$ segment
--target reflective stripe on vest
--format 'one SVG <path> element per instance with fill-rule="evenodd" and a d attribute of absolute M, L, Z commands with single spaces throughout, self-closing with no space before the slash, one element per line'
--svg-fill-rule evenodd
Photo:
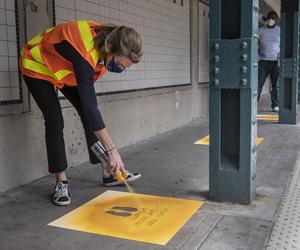
<path fill-rule="evenodd" d="M 29 50 L 32 57 L 35 61 L 25 58 L 23 58 L 22 63 L 23 67 L 34 72 L 49 76 L 54 79 L 58 81 L 59 81 L 68 75 L 74 72 L 67 70 L 60 70 L 54 73 L 49 70 L 44 61 L 41 55 L 40 50 L 40 45 L 38 44 Z"/>
<path fill-rule="evenodd" d="M 42 41 L 43 37 L 43 36 L 44 35 L 40 34 L 36 36 L 26 43 L 31 46 L 31 47 L 36 45 L 37 44 L 38 44 Z"/>
<path fill-rule="evenodd" d="M 33 38 L 29 41 L 26 43 L 32 47 L 42 42 L 42 40 L 44 36 L 44 34 L 48 33 L 49 32 L 55 28 L 53 26 L 52 28 L 48 28 L 45 32 L 38 35 Z"/>
<path fill-rule="evenodd" d="M 31 55 L 34 60 L 31 60 L 24 57 L 24 48 L 22 49 L 21 54 L 23 58 L 22 63 L 23 67 L 36 73 L 46 75 L 60 82 L 63 78 L 72 73 L 72 71 L 63 69 L 58 71 L 54 73 L 49 70 L 44 61 L 41 54 L 40 49 L 40 44 L 42 41 L 45 34 L 51 31 L 53 27 L 48 29 L 43 33 L 36 36 L 30 40 L 27 44 L 32 47 L 29 51 Z M 93 60 L 95 67 L 97 64 L 99 59 L 99 55 L 98 51 L 94 47 L 94 42 L 90 28 L 87 21 L 78 21 L 77 23 L 80 32 L 83 39 L 84 45 L 88 53 L 90 53 L 91 57 Z"/>
<path fill-rule="evenodd" d="M 30 49 L 30 53 L 34 59 L 36 61 L 40 63 L 45 65 L 45 63 L 42 57 L 40 52 L 40 48 L 39 45 L 38 45 L 34 46 L 34 47 Z"/>
<path fill-rule="evenodd" d="M 78 21 L 77 24 L 80 32 L 86 49 L 88 53 L 90 53 L 91 56 L 93 60 L 95 67 L 97 64 L 99 59 L 99 55 L 98 51 L 94 48 L 94 39 L 91 32 L 89 25 L 87 21 Z"/>
<path fill-rule="evenodd" d="M 29 59 L 24 58 L 23 57 L 22 62 L 23 67 L 34 72 L 49 76 L 58 81 L 59 81 L 71 73 L 73 73 L 72 71 L 66 70 L 60 70 L 54 73 L 51 72 L 46 65 L 44 65 Z"/>

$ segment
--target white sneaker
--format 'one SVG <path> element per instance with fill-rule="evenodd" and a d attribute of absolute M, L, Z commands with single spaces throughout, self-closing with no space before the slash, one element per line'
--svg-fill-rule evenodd
<path fill-rule="evenodd" d="M 52 198 L 53 203 L 60 206 L 66 206 L 70 204 L 71 200 L 68 189 L 68 185 L 66 182 L 58 181 L 56 184 Z"/>
<path fill-rule="evenodd" d="M 279 111 L 279 107 L 277 106 L 276 105 L 273 109 L 273 111 L 278 113 Z"/>

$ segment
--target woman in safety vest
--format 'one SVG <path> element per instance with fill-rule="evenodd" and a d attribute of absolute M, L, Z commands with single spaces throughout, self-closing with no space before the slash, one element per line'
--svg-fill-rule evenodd
<path fill-rule="evenodd" d="M 134 29 L 124 26 L 109 26 L 89 21 L 73 21 L 60 24 L 43 32 L 27 42 L 21 52 L 19 63 L 22 74 L 30 92 L 43 114 L 45 122 L 45 134 L 49 172 L 55 174 L 56 182 L 52 199 L 56 205 L 69 205 L 71 200 L 68 189 L 68 182 L 65 172 L 67 164 L 63 134 L 64 121 L 59 100 L 55 88 L 56 86 L 76 109 L 81 119 L 84 129 L 91 163 L 96 164 L 99 160 L 90 149 L 93 144 L 99 140 L 105 148 L 108 155 L 111 170 L 108 177 L 103 175 L 103 182 L 105 186 L 110 186 L 122 184 L 113 177 L 116 170 L 127 174 L 127 181 L 131 182 L 141 177 L 140 173 L 133 174 L 125 170 L 124 165 L 115 145 L 109 135 L 97 106 L 97 100 L 93 83 L 108 71 L 118 73 L 122 72 L 134 63 L 138 63 L 142 56 L 142 41 L 140 36 Z"/>

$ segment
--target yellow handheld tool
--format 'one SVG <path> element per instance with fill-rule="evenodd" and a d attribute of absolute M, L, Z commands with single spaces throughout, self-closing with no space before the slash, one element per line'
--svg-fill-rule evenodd
<path fill-rule="evenodd" d="M 114 175 L 115 179 L 119 180 L 117 181 L 122 181 L 126 180 L 126 179 L 128 175 L 127 173 L 123 172 L 122 172 L 119 170 L 117 170 Z"/>
<path fill-rule="evenodd" d="M 98 141 L 91 146 L 91 148 L 95 155 L 100 159 L 101 163 L 104 173 L 108 178 L 109 176 L 109 175 L 107 171 L 109 169 L 108 156 L 108 155 L 105 149 L 102 144 Z M 128 175 L 126 172 L 122 172 L 119 170 L 115 171 L 117 172 L 112 173 L 115 179 L 119 181 L 125 181 Z"/>
<path fill-rule="evenodd" d="M 99 159 L 100 159 L 101 163 L 104 173 L 108 178 L 109 176 L 107 169 L 109 169 L 109 165 L 108 158 L 109 160 L 107 153 L 105 149 L 99 141 L 94 144 L 93 144 L 91 148 L 92 150 Z M 127 181 L 128 174 L 126 172 L 122 172 L 119 170 L 118 170 L 113 173 L 112 174 L 117 181 L 122 182 L 123 182 L 129 191 L 129 192 L 134 193 L 134 191 Z"/>

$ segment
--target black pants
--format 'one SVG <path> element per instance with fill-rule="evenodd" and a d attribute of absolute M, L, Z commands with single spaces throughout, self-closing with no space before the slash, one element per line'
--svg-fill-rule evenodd
<path fill-rule="evenodd" d="M 268 75 L 270 74 L 271 83 L 272 85 L 271 98 L 272 108 L 276 107 L 274 106 L 279 106 L 279 86 L 278 82 L 279 72 L 278 61 L 273 61 L 261 60 L 259 61 L 258 76 L 258 101 L 259 101 L 264 84 Z"/>
<path fill-rule="evenodd" d="M 45 134 L 48 163 L 48 168 L 50 173 L 56 173 L 64 171 L 67 167 L 67 163 L 66 156 L 64 139 L 63 134 L 64 122 L 61 107 L 53 84 L 47 81 L 26 76 L 23 76 L 26 83 L 35 101 L 42 112 L 45 122 Z M 90 148 L 91 145 L 97 141 L 97 139 L 93 131 L 89 130 L 88 122 L 85 117 L 78 92 L 76 87 L 72 87 L 64 86 L 64 88 L 60 90 L 76 109 L 81 119 L 84 128 L 89 155 L 91 163 L 99 163 L 98 158 L 93 153 Z"/>

